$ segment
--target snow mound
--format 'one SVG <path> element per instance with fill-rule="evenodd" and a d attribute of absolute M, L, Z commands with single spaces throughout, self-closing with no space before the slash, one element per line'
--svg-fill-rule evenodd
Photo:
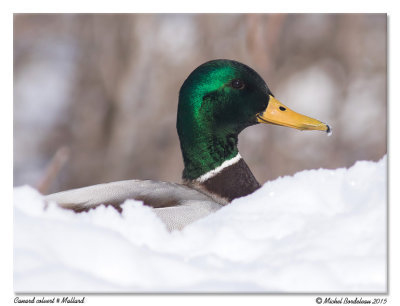
<path fill-rule="evenodd" d="M 29 186 L 14 188 L 14 291 L 19 292 L 166 292 L 342 292 L 386 292 L 387 285 L 386 256 L 386 229 L 387 169 L 385 156 L 378 162 L 361 161 L 348 169 L 302 171 L 290 177 L 284 177 L 265 183 L 263 187 L 251 195 L 234 201 L 229 205 L 179 231 L 169 232 L 151 209 L 136 201 L 128 200 L 124 203 L 122 215 L 111 207 L 102 206 L 85 213 L 76 214 L 52 204 L 45 209 L 42 196 Z"/>

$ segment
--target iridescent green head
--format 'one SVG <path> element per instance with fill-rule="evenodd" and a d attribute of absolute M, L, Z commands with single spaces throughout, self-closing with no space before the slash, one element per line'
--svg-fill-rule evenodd
<path fill-rule="evenodd" d="M 246 127 L 257 123 L 256 115 L 264 110 L 268 104 L 270 92 L 265 82 L 254 70 L 245 65 L 235 61 L 227 60 L 215 60 L 206 63 L 195 69 L 185 81 L 180 90 L 177 120 L 177 129 L 180 141 L 185 167 L 183 174 L 184 179 L 192 180 L 217 167 L 227 160 L 232 158 L 238 154 L 237 144 L 238 140 L 238 134 Z"/>
<path fill-rule="evenodd" d="M 238 153 L 237 145 L 238 141 L 238 134 L 245 128 L 260 122 L 284 125 L 302 129 L 310 129 L 304 125 L 296 126 L 287 118 L 286 113 L 291 114 L 287 108 L 274 98 L 264 80 L 251 68 L 241 63 L 230 60 L 214 60 L 205 63 L 194 70 L 185 81 L 180 90 L 177 118 L 177 129 L 180 141 L 185 166 L 183 174 L 183 178 L 187 180 L 193 180 L 221 165 L 225 161 L 235 157 Z M 271 113 L 267 114 L 267 106 Z"/>

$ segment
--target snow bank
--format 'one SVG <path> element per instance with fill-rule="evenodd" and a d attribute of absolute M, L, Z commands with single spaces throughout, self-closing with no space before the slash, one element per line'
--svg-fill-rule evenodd
<path fill-rule="evenodd" d="M 249 196 L 237 200 L 213 214 L 188 226 L 182 231 L 169 233 L 151 209 L 136 201 L 129 200 L 125 202 L 122 215 L 112 208 L 103 206 L 85 213 L 78 214 L 50 205 L 45 211 L 42 196 L 32 188 L 25 186 L 14 189 L 14 291 L 19 292 L 277 292 L 386 292 L 386 156 L 378 162 L 358 162 L 349 169 L 302 171 L 291 177 L 284 177 L 265 184 L 261 189 Z"/>

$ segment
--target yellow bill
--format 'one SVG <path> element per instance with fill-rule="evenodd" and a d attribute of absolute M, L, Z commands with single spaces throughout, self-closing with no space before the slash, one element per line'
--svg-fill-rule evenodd
<path fill-rule="evenodd" d="M 285 126 L 302 130 L 317 130 L 324 131 L 330 133 L 331 131 L 330 126 L 318 120 L 303 115 L 293 111 L 284 105 L 272 96 L 270 96 L 269 102 L 267 108 L 261 113 L 257 114 L 257 121 L 261 123 L 273 124 L 278 125 Z"/>

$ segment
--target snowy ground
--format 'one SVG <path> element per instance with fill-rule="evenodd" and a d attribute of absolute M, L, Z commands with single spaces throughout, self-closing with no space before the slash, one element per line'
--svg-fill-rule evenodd
<path fill-rule="evenodd" d="M 358 162 L 349 169 L 303 171 L 291 177 L 284 177 L 268 183 L 252 195 L 235 201 L 217 212 L 188 226 L 182 231 L 169 233 L 150 208 L 131 200 L 125 202 L 122 216 L 111 207 L 100 207 L 87 213 L 75 214 L 52 205 L 46 211 L 40 193 L 27 186 L 14 189 L 14 291 L 19 292 L 162 292 L 345 292 L 386 292 L 386 156 L 378 162 Z"/>

